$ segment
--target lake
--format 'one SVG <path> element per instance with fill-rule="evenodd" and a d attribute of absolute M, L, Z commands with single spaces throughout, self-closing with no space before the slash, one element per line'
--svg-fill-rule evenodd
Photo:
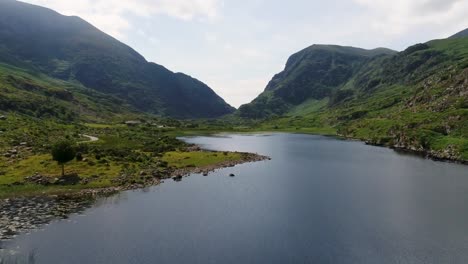
<path fill-rule="evenodd" d="M 34 253 L 35 263 L 114 263 L 367 263 L 468 263 L 468 166 L 427 160 L 416 156 L 397 153 L 389 149 L 365 145 L 360 142 L 345 141 L 319 136 L 287 134 L 267 135 L 228 135 L 220 137 L 194 137 L 185 140 L 215 150 L 248 151 L 270 156 L 272 160 L 223 169 L 206 177 L 193 175 L 179 182 L 167 181 L 162 185 L 143 190 L 124 192 L 114 197 L 100 200 L 82 215 L 73 215 L 67 220 L 54 222 L 41 230 L 19 236 L 4 246 L 21 254 Z M 237 177 L 228 177 L 232 172 Z"/>

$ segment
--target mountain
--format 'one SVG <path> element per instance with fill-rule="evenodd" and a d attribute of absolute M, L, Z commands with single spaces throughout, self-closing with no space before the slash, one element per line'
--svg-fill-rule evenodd
<path fill-rule="evenodd" d="M 468 37 L 468 28 L 464 30 L 457 33 L 450 37 L 451 38 L 457 38 Z"/>
<path fill-rule="evenodd" d="M 46 75 L 52 78 L 78 84 L 94 90 L 99 93 L 120 99 L 138 111 L 180 118 L 212 118 L 231 113 L 235 110 L 205 84 L 182 73 L 174 73 L 160 65 L 146 61 L 144 57 L 131 48 L 99 30 L 79 17 L 72 17 L 64 16 L 49 9 L 12 0 L 0 0 L 0 62 L 12 66 Z"/>
<path fill-rule="evenodd" d="M 251 103 L 241 107 L 236 114 L 245 118 L 262 118 L 261 125 L 264 129 L 270 128 L 300 131 L 326 130 L 330 134 L 336 134 L 351 138 L 361 139 L 373 144 L 382 145 L 414 151 L 436 158 L 468 162 L 468 38 L 460 37 L 465 33 L 460 33 L 451 38 L 431 41 L 414 45 L 399 53 L 386 50 L 368 51 L 346 47 L 314 45 L 290 57 L 284 71 L 274 77 L 262 94 Z"/>
<path fill-rule="evenodd" d="M 267 117 L 273 115 L 280 115 L 286 112 L 294 106 L 298 105 L 310 99 L 320 100 L 330 96 L 339 87 L 345 84 L 366 62 L 375 57 L 383 56 L 396 53 L 394 51 L 382 48 L 372 50 L 368 50 L 351 47 L 345 47 L 333 45 L 313 45 L 293 55 L 288 59 L 284 71 L 274 76 L 262 94 L 250 104 L 242 106 L 239 110 L 241 117 L 258 118 Z"/>

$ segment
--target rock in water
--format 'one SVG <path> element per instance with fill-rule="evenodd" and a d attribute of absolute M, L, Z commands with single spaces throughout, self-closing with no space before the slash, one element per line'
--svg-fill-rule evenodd
<path fill-rule="evenodd" d="M 177 182 L 183 181 L 182 180 L 183 176 L 182 175 L 178 175 L 174 177 L 173 176 L 173 180 Z"/>

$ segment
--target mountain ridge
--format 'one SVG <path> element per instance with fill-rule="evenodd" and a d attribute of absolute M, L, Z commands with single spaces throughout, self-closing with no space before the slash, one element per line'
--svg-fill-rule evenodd
<path fill-rule="evenodd" d="M 241 106 L 238 112 L 242 117 L 259 118 L 266 117 L 271 114 L 281 115 L 293 106 L 301 103 L 310 98 L 319 100 L 330 95 L 337 86 L 342 85 L 352 76 L 354 72 L 368 60 L 372 58 L 396 53 L 397 52 L 384 48 L 380 48 L 368 50 L 360 48 L 334 45 L 320 45 L 314 44 L 294 54 L 289 57 L 283 71 L 275 75 L 265 88 L 264 92 L 251 103 Z M 262 108 L 266 108 L 269 113 L 261 114 Z M 249 113 L 253 108 L 260 108 L 254 113 Z"/>
<path fill-rule="evenodd" d="M 206 85 L 197 80 L 190 80 L 185 76 L 173 72 L 161 65 L 146 60 L 143 56 L 133 49 L 101 31 L 86 21 L 76 16 L 64 16 L 55 11 L 42 7 L 11 0 L 2 0 L 0 4 L 0 61 L 15 66 L 35 70 L 55 78 L 80 83 L 87 87 L 106 94 L 119 97 L 140 111 L 159 115 L 163 115 L 180 118 L 213 118 L 234 112 L 234 108 L 229 105 L 210 88 Z M 192 96 L 197 92 L 201 96 Z"/>
<path fill-rule="evenodd" d="M 450 37 L 449 38 L 449 39 L 458 38 L 464 37 L 468 37 L 468 28 L 466 29 L 461 31 L 455 34 Z"/>
<path fill-rule="evenodd" d="M 349 138 L 364 140 L 368 143 L 417 152 L 438 159 L 467 162 L 468 158 L 468 37 L 457 37 L 429 41 L 413 45 L 398 53 L 375 56 L 369 59 L 364 59 L 344 48 L 346 56 L 336 56 L 328 49 L 311 56 L 301 56 L 301 51 L 291 56 L 283 72 L 275 76 L 262 94 L 251 103 L 243 106 L 235 114 L 244 119 L 257 119 L 262 129 L 279 129 L 289 131 L 321 131 Z"/>

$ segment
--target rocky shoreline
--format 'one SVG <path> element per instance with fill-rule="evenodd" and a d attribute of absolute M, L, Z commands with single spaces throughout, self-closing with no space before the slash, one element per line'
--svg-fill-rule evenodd
<path fill-rule="evenodd" d="M 69 198 L 80 197 L 91 197 L 108 196 L 121 191 L 140 189 L 151 186 L 159 185 L 163 180 L 170 179 L 178 180 L 191 174 L 202 174 L 206 176 L 218 169 L 233 167 L 242 164 L 272 159 L 269 157 L 257 154 L 241 152 L 231 152 L 243 155 L 241 160 L 227 161 L 211 165 L 200 167 L 172 168 L 168 168 L 161 170 L 158 169 L 154 170 L 150 169 L 141 171 L 139 177 L 140 181 L 136 182 L 132 180 L 127 179 L 127 175 L 123 174 L 113 180 L 115 185 L 111 187 L 85 189 L 75 192 L 57 194 L 52 196 L 57 196 Z M 49 177 L 36 174 L 31 176 L 25 177 L 25 181 L 33 184 L 37 184 L 46 186 L 53 185 L 65 185 L 85 184 L 89 183 L 89 179 L 82 179 L 76 174 L 65 175 L 65 176 L 51 180 Z M 199 148 L 190 151 L 203 151 L 212 152 L 209 150 L 202 150 Z M 39 196 L 47 196 L 47 194 L 42 195 L 36 195 Z M 0 198 L 0 204 L 2 201 Z"/>
<path fill-rule="evenodd" d="M 72 214 L 81 212 L 88 208 L 93 204 L 93 200 L 84 198 L 50 197 L 37 197 L 33 198 L 23 198 L 5 199 L 0 204 L 0 250 L 2 247 L 1 241 L 14 238 L 17 234 L 40 228 L 54 220 L 61 219 L 67 219 Z"/>
<path fill-rule="evenodd" d="M 198 167 L 177 169 L 171 172 L 171 178 L 177 181 L 183 178 L 192 174 L 202 174 L 205 176 L 219 169 L 227 168 L 246 163 L 257 162 L 267 160 L 271 160 L 271 158 L 269 157 L 256 154 L 248 153 L 240 153 L 244 156 L 242 160 L 234 161 L 226 161 L 218 164 L 197 168 Z"/>
<path fill-rule="evenodd" d="M 442 151 L 426 150 L 419 150 L 415 149 L 396 146 L 391 146 L 390 148 L 398 152 L 407 153 L 408 153 L 419 156 L 436 161 L 455 163 L 459 164 L 468 165 L 468 160 L 465 160 L 461 159 L 454 155 L 450 154 L 449 150 Z"/>
<path fill-rule="evenodd" d="M 431 150 L 427 150 L 421 147 L 419 148 L 397 144 L 393 145 L 383 144 L 372 142 L 373 141 L 364 140 L 365 144 L 369 145 L 389 148 L 401 153 L 407 153 L 422 157 L 428 159 L 436 161 L 447 162 L 461 164 L 468 165 L 468 160 L 464 160 L 460 158 L 456 154 L 452 148 L 448 149 L 439 151 Z M 359 139 L 351 139 L 353 140 L 364 141 Z"/>
<path fill-rule="evenodd" d="M 205 176 L 219 169 L 227 168 L 246 163 L 257 162 L 267 160 L 271 160 L 271 158 L 266 156 L 251 153 L 233 152 L 242 154 L 243 159 L 235 161 L 227 161 L 212 165 L 201 167 L 190 167 L 175 169 L 169 169 L 162 173 L 160 172 L 142 171 L 141 173 L 142 177 L 146 179 L 144 183 L 137 183 L 99 189 L 86 189 L 76 193 L 68 194 L 64 194 L 64 196 L 73 197 L 91 197 L 108 196 L 118 192 L 132 190 L 140 189 L 161 184 L 164 180 L 171 179 L 179 181 L 184 177 L 190 176 L 192 174 L 202 174 Z"/>
<path fill-rule="evenodd" d="M 0 200 L 0 249 L 2 249 L 2 241 L 4 241 L 12 239 L 21 233 L 40 228 L 55 220 L 62 219 L 67 219 L 70 214 L 79 213 L 92 206 L 97 199 L 103 197 L 108 197 L 123 191 L 140 189 L 161 184 L 165 179 L 172 179 L 175 181 L 179 181 L 192 174 L 202 174 L 205 176 L 219 169 L 227 168 L 246 163 L 270 160 L 270 158 L 265 156 L 249 153 L 241 153 L 243 157 L 241 160 L 233 161 L 226 161 L 218 164 L 201 167 L 194 167 L 175 169 L 168 169 L 164 173 L 158 172 L 142 172 L 142 178 L 146 179 L 144 183 L 134 184 L 127 184 L 113 187 L 97 189 L 88 189 L 82 190 L 76 193 L 57 195 L 30 197 L 20 197 Z"/>
<path fill-rule="evenodd" d="M 456 151 L 451 147 L 447 149 L 438 151 L 434 150 L 429 150 L 425 149 L 421 146 L 417 147 L 408 143 L 400 142 L 393 144 L 378 142 L 368 139 L 350 137 L 345 135 L 337 135 L 331 137 L 343 138 L 341 139 L 364 142 L 367 145 L 389 148 L 397 152 L 411 154 L 435 161 L 447 162 L 468 165 L 468 160 L 461 159 L 459 155 L 457 155 Z"/>

